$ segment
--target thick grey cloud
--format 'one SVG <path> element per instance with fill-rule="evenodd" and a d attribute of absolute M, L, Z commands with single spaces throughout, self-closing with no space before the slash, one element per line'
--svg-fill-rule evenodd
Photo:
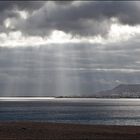
<path fill-rule="evenodd" d="M 3 12 L 1 11 L 11 10 L 15 8 L 22 10 L 29 10 L 27 11 L 39 9 L 41 6 L 42 8 L 42 5 L 46 2 L 40 1 L 0 1 L 0 11 Z"/>
<path fill-rule="evenodd" d="M 71 33 L 72 35 L 89 36 L 93 35 L 92 36 L 100 34 L 101 35 L 105 35 L 107 34 L 111 24 L 112 24 L 112 20 L 110 19 L 114 18 L 118 19 L 122 24 L 128 24 L 132 25 L 139 24 L 140 22 L 140 18 L 139 14 L 140 10 L 140 3 L 138 2 L 134 2 L 128 1 L 130 2 L 122 1 L 118 2 L 112 1 L 113 2 L 109 1 L 104 2 L 102 1 L 78 2 L 74 1 L 69 3 L 63 4 L 51 2 L 47 2 L 45 6 L 42 7 L 39 11 L 32 15 L 26 20 L 23 20 L 18 23 L 17 24 L 17 28 L 21 29 L 29 34 L 38 35 L 50 34 L 53 30 L 61 30 L 67 33 Z"/>
<path fill-rule="evenodd" d="M 4 25 L 4 21 L 9 18 L 11 19 L 18 20 L 20 17 L 19 13 L 16 12 L 16 10 L 23 10 L 27 11 L 31 13 L 36 10 L 42 7 L 42 5 L 46 2 L 41 1 L 43 2 L 35 1 L 0 1 L 0 26 L 1 24 L 0 28 L 0 32 L 9 32 L 10 30 L 5 28 Z"/>
<path fill-rule="evenodd" d="M 140 2 L 124 1 L 84 1 L 82 2 L 78 1 L 62 2 L 60 1 L 56 2 L 50 1 L 46 2 L 40 1 L 1 1 L 0 4 L 0 12 L 1 10 L 0 23 L 2 23 L 7 18 L 14 18 L 18 20 L 14 23 L 15 29 L 16 30 L 20 30 L 26 34 L 33 35 L 49 35 L 52 31 L 56 30 L 60 30 L 73 35 L 86 36 L 103 35 L 103 36 L 107 34 L 109 30 L 112 23 L 112 18 L 116 18 L 117 19 L 123 24 L 128 24 L 132 25 L 139 24 L 140 22 L 140 18 L 139 14 L 140 10 Z M 22 10 L 26 10 L 24 11 L 30 12 L 29 17 L 26 19 L 22 19 L 18 18 L 19 16 L 17 12 L 15 12 L 15 9 Z"/>

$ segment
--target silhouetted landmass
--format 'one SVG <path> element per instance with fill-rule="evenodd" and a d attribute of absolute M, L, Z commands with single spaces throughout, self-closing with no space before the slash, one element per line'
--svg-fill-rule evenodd
<path fill-rule="evenodd" d="M 100 91 L 95 93 L 91 93 L 91 95 L 86 95 L 88 96 L 83 95 L 79 96 L 81 95 L 77 96 L 78 95 L 72 96 L 10 96 L 13 97 L 18 97 L 22 98 L 23 97 L 34 98 L 38 97 L 37 98 L 41 97 L 41 98 L 45 97 L 46 98 L 140 98 L 140 84 L 121 84 L 116 87 L 112 89 L 108 90 Z M 2 96 L 5 97 L 10 97 L 8 96 Z"/>
<path fill-rule="evenodd" d="M 140 98 L 140 84 L 121 84 L 111 90 L 107 90 L 96 93 L 96 95 L 94 96 L 99 97 L 105 97 L 110 98 L 108 97 L 113 98 Z"/>
<path fill-rule="evenodd" d="M 94 95 L 88 96 L 59 96 L 56 98 L 140 98 L 140 84 L 121 84 L 116 87 L 110 90 L 101 91 L 93 94 Z"/>

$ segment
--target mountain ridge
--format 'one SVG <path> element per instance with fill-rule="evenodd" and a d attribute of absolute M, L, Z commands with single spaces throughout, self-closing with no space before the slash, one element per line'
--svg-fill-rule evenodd
<path fill-rule="evenodd" d="M 117 86 L 110 90 L 106 90 L 98 92 L 95 94 L 95 97 L 99 97 L 103 98 L 101 97 L 114 98 L 123 98 L 121 97 L 126 98 L 140 98 L 140 84 L 121 84 Z"/>

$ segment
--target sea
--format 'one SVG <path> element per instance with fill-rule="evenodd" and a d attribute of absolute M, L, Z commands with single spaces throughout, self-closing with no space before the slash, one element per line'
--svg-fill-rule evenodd
<path fill-rule="evenodd" d="M 79 124 L 87 124 L 114 125 L 134 125 L 139 126 L 140 124 L 140 99 L 110 99 L 88 98 L 55 98 L 51 97 L 53 98 L 0 98 L 0 122 L 9 121 L 24 121 L 45 122 L 70 123 Z"/>

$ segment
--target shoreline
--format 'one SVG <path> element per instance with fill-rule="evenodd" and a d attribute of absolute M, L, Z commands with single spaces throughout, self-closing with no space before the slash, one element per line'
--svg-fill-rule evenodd
<path fill-rule="evenodd" d="M 79 124 L 53 123 L 45 122 L 17 121 L 19 122 L 13 121 L 9 121 L 11 122 L 0 122 L 0 140 L 17 139 L 40 139 L 51 140 L 74 140 L 72 139 L 81 140 L 122 140 L 120 139 L 127 140 L 134 139 L 139 140 L 140 138 L 140 126 L 129 126 L 109 125 L 95 125 Z"/>
<path fill-rule="evenodd" d="M 17 101 L 15 102 L 20 101 L 18 102 L 22 101 L 20 102 L 25 101 L 52 101 L 57 100 L 55 101 L 59 100 L 63 101 L 61 100 L 72 100 L 70 99 L 75 100 L 88 100 L 86 99 L 90 100 L 94 100 L 92 99 L 97 100 L 126 100 L 131 101 L 136 100 L 140 100 L 140 98 L 104 98 L 96 97 L 98 98 L 92 97 L 93 98 L 89 97 L 62 97 L 64 98 L 60 97 L 0 97 L 0 102 L 12 102 Z"/>

